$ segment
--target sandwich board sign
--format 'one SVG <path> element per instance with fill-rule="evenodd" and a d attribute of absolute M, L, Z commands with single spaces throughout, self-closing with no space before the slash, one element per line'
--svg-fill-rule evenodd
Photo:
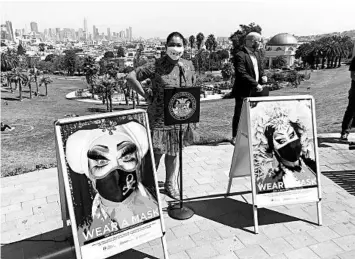
<path fill-rule="evenodd" d="M 252 197 L 255 233 L 258 232 L 257 208 L 301 203 L 316 202 L 318 213 L 318 224 L 321 225 L 321 200 L 320 177 L 315 114 L 315 106 L 313 97 L 307 95 L 301 96 L 255 97 L 244 99 L 229 176 L 229 181 L 227 189 L 227 196 L 230 192 L 233 178 L 250 176 L 252 189 Z"/>
<path fill-rule="evenodd" d="M 78 117 L 61 119 L 55 122 L 55 127 L 58 165 L 61 190 L 61 201 L 66 200 L 69 214 L 77 258 L 88 259 L 107 258 L 157 238 L 161 238 L 165 257 L 168 259 L 162 210 L 159 196 L 153 152 L 147 115 L 145 111 L 137 109 L 128 111 L 116 112 Z M 65 218 L 66 213 L 61 212 Z"/>

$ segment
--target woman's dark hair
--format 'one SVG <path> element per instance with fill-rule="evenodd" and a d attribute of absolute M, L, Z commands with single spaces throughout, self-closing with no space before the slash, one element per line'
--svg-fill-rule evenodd
<path fill-rule="evenodd" d="M 268 146 L 267 150 L 266 151 L 267 153 L 271 153 L 274 149 L 273 140 L 273 135 L 275 131 L 275 127 L 273 126 L 267 126 L 264 132 L 265 137 L 267 138 Z M 299 139 L 302 135 L 302 131 L 303 133 L 304 129 L 299 122 L 295 122 L 289 121 L 289 125 L 292 126 L 295 131 L 295 132 Z"/>
<path fill-rule="evenodd" d="M 178 32 L 173 32 L 169 34 L 167 38 L 166 44 L 168 44 L 169 41 L 174 37 L 180 37 L 182 39 L 183 43 L 183 44 L 185 47 L 187 43 L 186 40 L 182 34 Z"/>

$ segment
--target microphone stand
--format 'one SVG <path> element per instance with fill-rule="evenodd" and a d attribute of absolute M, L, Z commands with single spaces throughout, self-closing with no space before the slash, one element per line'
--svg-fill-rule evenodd
<path fill-rule="evenodd" d="M 168 213 L 169 216 L 174 219 L 183 220 L 191 218 L 194 214 L 194 212 L 192 209 L 183 206 L 183 164 L 182 160 L 183 138 L 183 133 L 182 124 L 179 124 L 179 165 L 180 187 L 180 197 L 179 204 L 175 204 L 171 206 L 169 205 L 167 209 Z M 184 78 L 185 84 L 186 86 L 186 79 L 184 73 L 184 72 L 180 66 L 179 67 L 180 74 L 180 78 L 179 83 L 181 89 L 182 87 L 182 77 Z"/>

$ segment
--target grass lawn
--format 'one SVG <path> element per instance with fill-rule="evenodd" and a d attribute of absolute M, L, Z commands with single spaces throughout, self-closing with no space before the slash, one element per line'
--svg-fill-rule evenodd
<path fill-rule="evenodd" d="M 48 88 L 49 96 L 34 97 L 28 100 L 29 92 L 24 92 L 25 99 L 21 102 L 17 101 L 18 91 L 12 94 L 2 89 L 1 98 L 1 122 L 17 127 L 10 138 L 8 133 L 1 134 L 1 177 L 32 171 L 38 169 L 56 166 L 56 159 L 53 121 L 62 118 L 67 114 L 85 115 L 105 112 L 105 106 L 101 104 L 94 104 L 65 99 L 66 94 L 79 88 L 87 88 L 82 81 L 67 80 L 56 78 Z M 309 94 L 313 95 L 316 101 L 317 131 L 321 133 L 326 132 L 339 132 L 342 119 L 347 103 L 347 96 L 350 85 L 348 66 L 335 69 L 313 72 L 309 81 L 303 82 L 298 89 L 284 89 L 271 92 L 271 96 L 282 95 Z M 210 143 L 231 138 L 231 124 L 234 108 L 234 99 L 202 102 L 200 121 L 198 130 L 201 137 L 201 143 Z M 123 105 L 116 105 L 113 110 L 120 110 L 131 108 Z M 16 129 L 21 129 L 22 134 L 16 133 Z M 44 87 L 39 90 L 44 94 Z"/>

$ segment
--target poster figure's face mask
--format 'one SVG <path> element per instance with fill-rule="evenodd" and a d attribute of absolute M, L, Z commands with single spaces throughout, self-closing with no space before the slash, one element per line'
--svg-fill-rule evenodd
<path fill-rule="evenodd" d="M 120 202 L 124 200 L 138 187 L 141 180 L 141 165 L 143 157 L 147 154 L 149 147 L 147 133 L 145 127 L 138 123 L 132 121 L 125 124 L 116 126 L 116 130 L 113 130 L 111 134 L 101 129 L 80 130 L 70 135 L 66 143 L 66 158 L 69 166 L 75 173 L 84 174 L 90 179 L 94 187 L 102 197 L 110 201 L 116 202 Z"/>
<path fill-rule="evenodd" d="M 117 136 L 114 140 L 109 134 L 94 141 L 90 149 L 87 154 L 89 166 L 89 172 L 95 183 L 95 187 L 102 197 L 111 201 L 118 202 L 122 201 L 130 195 L 133 190 L 137 187 L 137 174 L 136 172 L 140 165 L 140 160 L 137 145 L 124 135 L 119 136 L 121 142 L 116 142 Z"/>
<path fill-rule="evenodd" d="M 273 143 L 275 151 L 277 154 L 281 159 L 282 160 L 286 162 L 292 162 L 287 164 L 290 166 L 293 163 L 298 161 L 301 155 L 302 148 L 300 140 L 296 133 L 294 129 L 291 125 L 287 125 L 280 127 L 274 131 L 273 138 Z"/>

